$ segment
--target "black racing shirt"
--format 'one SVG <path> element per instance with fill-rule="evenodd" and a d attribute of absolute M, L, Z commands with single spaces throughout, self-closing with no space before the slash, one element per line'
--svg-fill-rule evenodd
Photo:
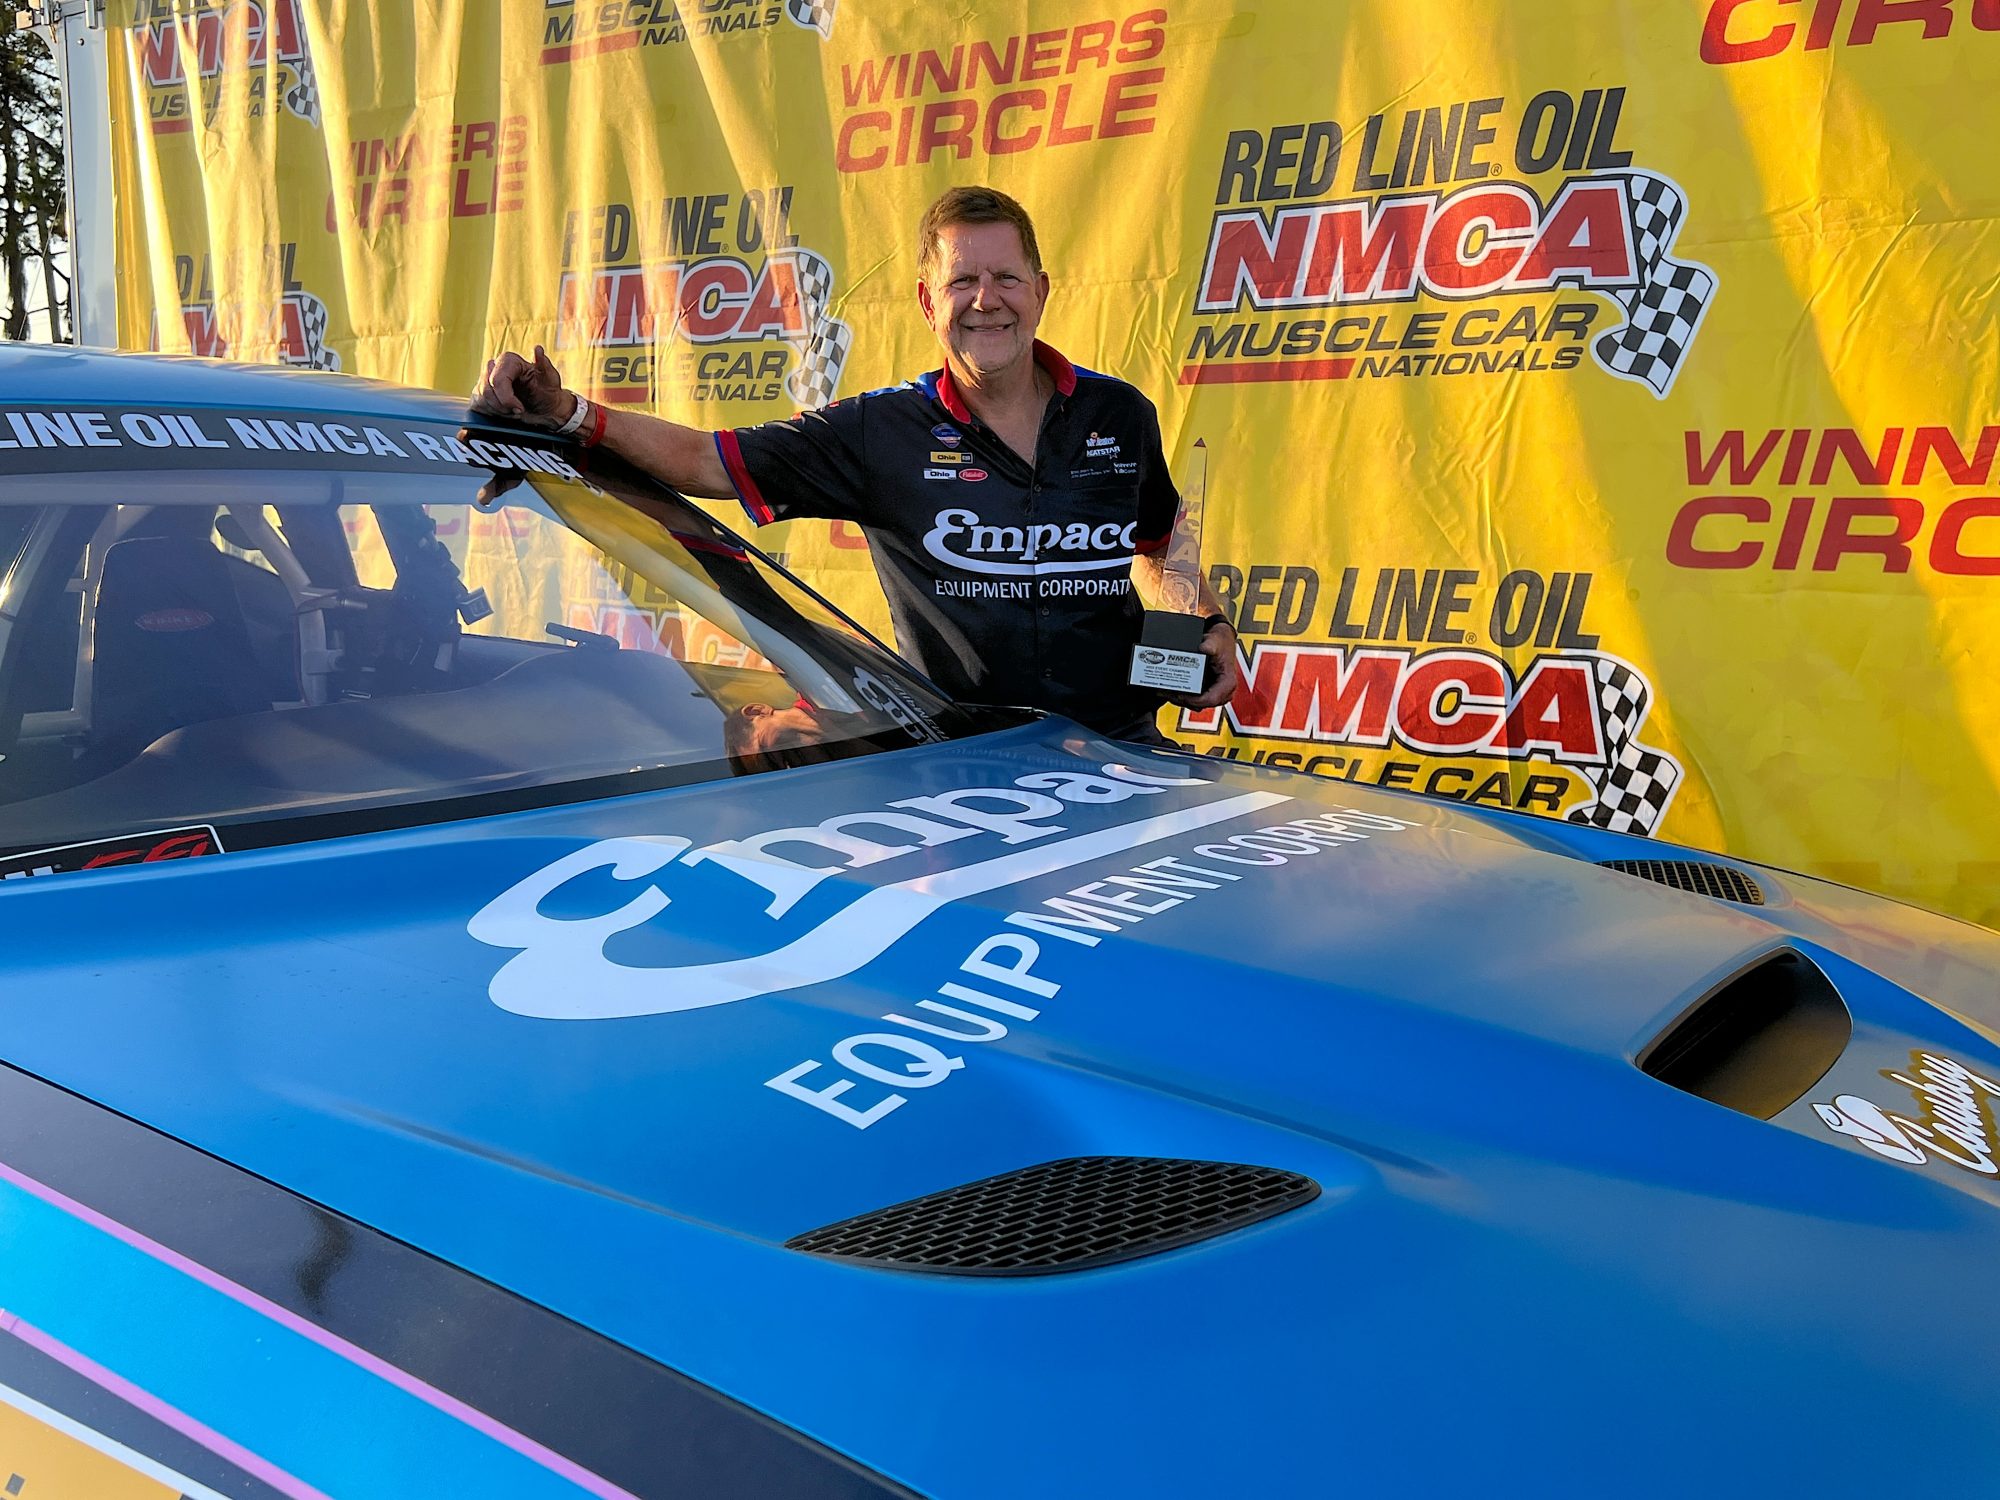
<path fill-rule="evenodd" d="M 1034 356 L 1055 381 L 1031 466 L 969 412 L 947 369 L 785 420 L 716 433 L 717 449 L 743 504 L 757 524 L 805 516 L 847 520 L 862 527 L 888 601 L 899 649 L 947 693 L 964 701 L 1026 705 L 1059 712 L 1097 729 L 1119 730 L 1160 705 L 1161 695 L 1126 683 L 1142 611 L 1129 579 L 1132 556 L 1165 546 L 1180 503 L 1163 455 L 1157 412 L 1145 396 L 1124 381 L 1078 369 L 1039 341 Z"/>

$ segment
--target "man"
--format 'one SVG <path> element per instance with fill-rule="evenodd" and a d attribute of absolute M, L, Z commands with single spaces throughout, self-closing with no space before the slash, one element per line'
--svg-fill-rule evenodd
<path fill-rule="evenodd" d="M 530 362 L 509 351 L 490 363 L 474 404 L 479 411 L 531 420 L 603 445 L 687 495 L 738 499 L 758 524 L 804 516 L 849 520 L 862 527 L 889 604 L 899 649 L 949 694 L 965 701 L 1023 704 L 1060 712 L 1111 736 L 1166 743 L 1154 723 L 1161 695 L 1126 683 L 1141 610 L 1132 589 L 1161 606 L 1161 559 L 1179 508 L 1152 404 L 1128 383 L 1079 369 L 1035 337 L 1050 291 L 1030 217 L 1005 193 L 977 187 L 950 189 L 928 208 L 920 225 L 917 299 L 943 350 L 944 366 L 909 383 L 759 426 L 708 433 L 637 413 L 613 412 L 568 393 L 541 347 Z M 1225 703 L 1237 684 L 1234 633 L 1204 581 L 1196 607 L 1207 617 L 1202 647 L 1213 666 L 1205 691 L 1174 700 L 1200 708 Z"/>

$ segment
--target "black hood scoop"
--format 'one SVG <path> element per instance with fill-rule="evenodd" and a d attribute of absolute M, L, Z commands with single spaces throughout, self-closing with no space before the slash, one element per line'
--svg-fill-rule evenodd
<path fill-rule="evenodd" d="M 1796 950 L 1782 949 L 1765 956 L 1715 987 L 1637 1054 L 1636 1065 L 1648 1075 L 1686 1092 L 1759 1119 L 1771 1119 L 1802 1097 L 1833 1067 L 1852 1037 L 1852 1017 L 1835 987 L 1818 966 Z"/>
<path fill-rule="evenodd" d="M 1165 1158 L 1092 1156 L 1051 1161 L 933 1193 L 801 1234 L 786 1242 L 789 1249 L 887 1269 L 974 1276 L 1024 1276 L 1079 1271 L 1167 1251 L 1235 1230 L 1306 1204 L 1319 1195 L 1319 1185 L 1307 1176 L 1262 1166 Z"/>

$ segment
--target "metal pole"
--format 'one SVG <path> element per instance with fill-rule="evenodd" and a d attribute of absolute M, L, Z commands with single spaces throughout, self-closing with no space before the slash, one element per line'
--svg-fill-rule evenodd
<path fill-rule="evenodd" d="M 33 13 L 56 63 L 62 94 L 70 266 L 71 327 L 79 345 L 111 347 L 117 344 L 117 306 L 109 78 L 102 0 L 50 0 Z"/>

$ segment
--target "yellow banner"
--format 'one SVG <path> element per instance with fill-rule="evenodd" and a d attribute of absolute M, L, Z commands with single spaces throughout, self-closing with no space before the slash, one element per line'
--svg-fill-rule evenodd
<path fill-rule="evenodd" d="M 1178 476 L 1207 495 L 1207 566 L 1244 639 L 1246 688 L 1225 712 L 1162 718 L 1176 739 L 1208 752 L 1672 838 L 1841 879 L 2000 925 L 2000 718 L 1982 666 L 2000 645 L 1999 305 L 2000 183 L 1982 118 L 2000 82 L 2000 0 L 1106 0 L 974 0 L 949 10 L 895 0 L 506 0 L 481 6 L 369 0 L 113 0 L 123 343 L 276 360 L 468 391 L 490 351 L 546 343 L 573 387 L 702 426 L 746 424 L 900 380 L 939 362 L 914 300 L 914 221 L 943 187 L 989 181 L 1030 206 L 1056 286 L 1044 334 L 1078 362 L 1131 379 L 1156 400 Z M 796 521 L 774 545 L 871 625 L 886 618 L 852 527 Z"/>

